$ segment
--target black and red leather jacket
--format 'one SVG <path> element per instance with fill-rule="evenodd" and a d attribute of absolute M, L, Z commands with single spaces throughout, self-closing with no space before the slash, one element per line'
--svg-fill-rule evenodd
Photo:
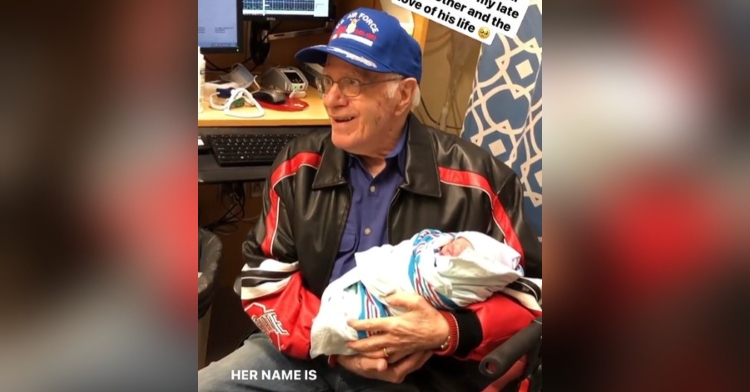
<path fill-rule="evenodd" d="M 309 358 L 310 327 L 320 304 L 320 298 L 329 281 L 345 227 L 352 194 L 346 179 L 347 153 L 331 144 L 330 130 L 316 132 L 294 140 L 285 147 L 276 159 L 265 185 L 261 218 L 244 243 L 242 250 L 246 263 L 235 286 L 241 297 L 246 312 L 283 352 L 296 358 Z M 427 227 L 447 232 L 466 231 L 483 232 L 513 247 L 522 255 L 522 264 L 527 277 L 542 278 L 541 245 L 524 220 L 523 206 L 523 188 L 514 172 L 486 151 L 466 140 L 425 126 L 411 116 L 406 144 L 407 153 L 404 180 L 393 198 L 387 218 L 388 242 L 395 245 Z M 473 305 L 454 314 L 458 325 L 458 346 L 453 354 L 457 359 L 478 360 L 522 328 L 529 324 L 536 314 L 503 294 L 496 294 L 487 301 Z"/>

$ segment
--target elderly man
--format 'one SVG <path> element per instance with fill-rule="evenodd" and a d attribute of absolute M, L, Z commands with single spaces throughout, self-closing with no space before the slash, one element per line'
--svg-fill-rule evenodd
<path fill-rule="evenodd" d="M 513 171 L 470 142 L 426 127 L 409 113 L 420 102 L 421 49 L 392 16 L 370 9 L 359 9 L 346 14 L 337 25 L 327 45 L 312 46 L 297 53 L 297 60 L 325 64 L 324 75 L 318 82 L 331 123 L 331 130 L 293 140 L 278 156 L 266 185 L 261 219 L 242 247 L 247 263 L 236 283 L 246 312 L 263 332 L 252 335 L 239 350 L 199 371 L 199 391 L 242 391 L 453 390 L 480 390 L 492 380 L 482 379 L 477 370 L 477 361 L 533 319 L 533 313 L 501 293 L 457 313 L 437 311 L 420 296 L 397 293 L 386 299 L 390 305 L 408 309 L 402 316 L 350 321 L 351 326 L 369 336 L 349 343 L 358 355 L 310 359 L 310 327 L 320 305 L 320 297 L 327 285 L 355 266 L 354 253 L 387 243 L 395 244 L 426 228 L 448 231 L 478 230 L 506 243 L 520 253 L 527 276 L 541 277 L 541 248 L 523 219 L 522 188 Z"/>

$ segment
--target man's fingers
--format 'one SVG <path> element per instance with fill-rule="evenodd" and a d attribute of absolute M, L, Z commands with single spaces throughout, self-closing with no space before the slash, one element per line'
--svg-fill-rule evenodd
<path fill-rule="evenodd" d="M 377 359 L 367 358 L 360 355 L 351 355 L 347 356 L 338 356 L 338 363 L 343 367 L 355 373 L 365 376 L 369 373 L 376 372 L 382 372 L 386 370 L 388 365 L 384 359 Z"/>
<path fill-rule="evenodd" d="M 367 358 L 376 359 L 387 359 L 383 350 L 375 350 L 373 351 L 367 351 L 359 352 L 358 356 L 359 355 L 360 355 Z M 388 358 L 390 358 L 391 357 L 390 352 Z"/>
<path fill-rule="evenodd" d="M 385 359 L 375 359 L 364 357 L 360 357 L 359 362 L 359 366 L 363 371 L 368 372 L 381 372 L 387 370 L 388 364 Z"/>
<path fill-rule="evenodd" d="M 384 318 L 362 319 L 364 320 L 354 319 L 348 320 L 347 324 L 354 329 L 358 331 L 388 331 L 391 326 L 393 322 L 392 317 L 382 317 Z"/>
<path fill-rule="evenodd" d="M 385 298 L 385 301 L 391 306 L 406 308 L 407 310 L 411 310 L 419 308 L 421 303 L 424 299 L 420 295 L 416 294 L 409 294 L 402 292 L 396 292 L 391 294 Z"/>
<path fill-rule="evenodd" d="M 352 372 L 359 374 L 356 356 L 346 356 L 342 355 L 337 358 L 338 364 L 344 368 Z"/>
<path fill-rule="evenodd" d="M 423 352 L 417 352 L 407 356 L 401 361 L 391 366 L 391 368 L 400 373 L 406 370 L 410 369 L 420 362 Z"/>
<path fill-rule="evenodd" d="M 399 362 L 394 364 L 390 364 L 387 370 L 383 375 L 385 380 L 394 383 L 399 383 L 403 382 L 407 375 L 421 368 L 433 353 L 430 351 L 421 351 L 408 355 Z"/>
<path fill-rule="evenodd" d="M 348 348 L 355 350 L 361 353 L 365 352 L 384 351 L 383 348 L 393 347 L 397 345 L 392 336 L 388 334 L 383 334 L 381 335 L 376 335 L 354 341 L 350 341 L 346 344 Z M 383 352 L 383 358 L 386 354 Z"/>
<path fill-rule="evenodd" d="M 386 359 L 389 365 L 397 362 L 401 360 L 411 354 L 411 352 L 410 351 L 402 350 L 403 351 L 398 351 L 389 355 Z"/>
<path fill-rule="evenodd" d="M 386 359 L 389 364 L 397 362 L 414 352 L 410 350 L 397 350 L 393 352 L 389 351 L 387 358 L 383 349 L 380 350 L 368 351 L 361 352 L 357 355 L 368 358 L 373 359 Z"/>
<path fill-rule="evenodd" d="M 364 357 L 374 359 L 378 359 L 385 358 L 383 351 L 379 351 L 375 350 L 377 351 L 365 352 L 361 352 L 357 355 L 360 355 Z"/>
<path fill-rule="evenodd" d="M 394 371 L 399 374 L 403 373 L 404 376 L 422 367 L 432 355 L 432 351 L 420 351 L 410 355 L 406 357 L 401 361 L 391 366 Z"/>

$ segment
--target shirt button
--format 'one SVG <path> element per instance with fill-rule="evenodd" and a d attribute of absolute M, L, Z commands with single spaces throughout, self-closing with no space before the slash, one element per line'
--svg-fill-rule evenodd
<path fill-rule="evenodd" d="M 371 229 L 369 228 L 365 228 L 364 233 L 366 235 L 370 235 L 371 233 Z"/>
<path fill-rule="evenodd" d="M 376 188 L 373 184 L 369 189 L 371 193 L 375 193 L 376 189 Z"/>

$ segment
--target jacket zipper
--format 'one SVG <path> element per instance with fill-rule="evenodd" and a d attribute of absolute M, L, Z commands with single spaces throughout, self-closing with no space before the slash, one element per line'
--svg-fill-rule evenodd
<path fill-rule="evenodd" d="M 347 202 L 344 209 L 344 215 L 342 223 L 341 228 L 338 234 L 335 250 L 334 250 L 332 259 L 329 263 L 328 270 L 325 279 L 330 280 L 331 275 L 333 270 L 340 247 L 343 234 L 345 230 L 346 224 L 350 210 L 350 207 L 352 195 L 352 191 L 351 184 L 347 186 L 348 195 Z M 326 287 L 329 285 L 326 283 Z"/>

